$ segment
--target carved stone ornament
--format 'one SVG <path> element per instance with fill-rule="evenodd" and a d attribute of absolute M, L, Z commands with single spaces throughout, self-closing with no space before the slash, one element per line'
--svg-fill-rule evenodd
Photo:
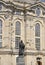
<path fill-rule="evenodd" d="M 5 19 L 9 18 L 9 15 L 6 14 L 4 15 Z"/>
<path fill-rule="evenodd" d="M 28 41 L 25 47 L 25 49 L 30 49 L 31 46 Z"/>

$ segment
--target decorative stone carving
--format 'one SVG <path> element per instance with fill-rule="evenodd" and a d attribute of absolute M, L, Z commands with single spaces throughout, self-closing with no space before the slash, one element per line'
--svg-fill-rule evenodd
<path fill-rule="evenodd" d="M 9 18 L 9 15 L 6 14 L 4 15 L 5 19 Z"/>
<path fill-rule="evenodd" d="M 31 45 L 30 46 L 29 42 L 27 42 L 25 48 L 26 49 L 30 49 Z"/>

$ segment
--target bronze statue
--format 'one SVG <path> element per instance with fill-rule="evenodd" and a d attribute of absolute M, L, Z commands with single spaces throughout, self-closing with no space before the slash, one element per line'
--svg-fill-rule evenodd
<path fill-rule="evenodd" d="M 25 46 L 22 40 L 19 42 L 19 55 L 24 55 L 24 50 Z"/>

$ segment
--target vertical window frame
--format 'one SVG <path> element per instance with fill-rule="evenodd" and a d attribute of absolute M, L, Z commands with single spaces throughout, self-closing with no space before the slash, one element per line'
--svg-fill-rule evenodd
<path fill-rule="evenodd" d="M 2 46 L 2 20 L 0 18 L 0 38 L 1 36 L 0 41 L 0 49 Z"/>
<path fill-rule="evenodd" d="M 39 26 L 40 27 L 40 23 L 38 23 L 36 23 L 35 26 L 35 37 L 36 49 L 37 50 L 39 51 L 40 49 L 40 41 L 38 41 L 39 38 L 40 40 L 40 29 L 39 27 L 38 31 L 39 35 L 36 35 L 36 31 L 37 33 L 36 29 L 36 25 L 38 24 Z M 36 43 L 36 39 L 37 39 L 38 43 Z"/>
<path fill-rule="evenodd" d="M 15 26 L 15 47 L 17 49 L 19 49 L 19 45 L 19 43 L 17 43 L 18 45 L 17 45 L 16 44 L 16 37 L 19 38 L 20 38 L 18 41 L 20 42 L 21 39 L 21 23 L 22 22 L 18 21 L 16 21 Z M 16 23 L 18 22 L 19 26 L 18 28 L 20 28 L 16 30 Z M 19 31 L 19 33 L 18 35 L 16 31 Z M 17 48 L 16 46 L 18 46 Z"/>

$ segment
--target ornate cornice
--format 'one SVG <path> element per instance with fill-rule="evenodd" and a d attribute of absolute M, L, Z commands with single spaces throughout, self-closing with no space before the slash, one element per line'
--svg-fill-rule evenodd
<path fill-rule="evenodd" d="M 45 4 L 41 2 L 37 2 L 37 3 L 31 5 L 30 8 L 37 7 L 38 6 L 43 8 L 44 10 L 45 8 Z"/>
<path fill-rule="evenodd" d="M 32 4 L 28 4 L 28 5 L 27 7 L 25 3 L 23 3 L 23 6 L 16 4 L 15 3 L 10 1 L 6 2 L 2 0 L 0 2 L 0 3 L 6 7 L 6 8 L 10 8 L 12 10 L 18 9 L 22 9 L 22 11 L 25 7 L 27 11 L 28 9 L 27 10 L 28 7 L 32 8 L 36 6 L 40 6 L 44 8 L 45 10 L 45 4 L 41 3 L 43 2 L 39 2 Z M 21 2 L 20 4 L 22 4 Z"/>
<path fill-rule="evenodd" d="M 7 49 L 0 49 L 0 55 L 8 55 L 6 54 L 13 55 L 18 55 L 19 54 L 19 50 Z"/>
<path fill-rule="evenodd" d="M 0 49 L 0 55 L 8 55 L 6 54 L 11 55 L 19 55 L 19 49 Z M 24 56 L 31 55 L 35 56 L 40 55 L 41 55 L 45 56 L 45 51 L 39 51 L 33 50 L 29 50 L 24 52 Z"/>
<path fill-rule="evenodd" d="M 33 11 L 34 13 L 34 11 L 30 9 L 37 6 L 41 7 L 40 6 L 45 9 L 45 4 L 41 3 L 42 2 L 38 2 L 35 4 L 30 5 L 32 4 L 28 4 L 28 5 L 24 3 L 20 3 L 20 4 L 24 4 L 23 5 L 19 5 L 19 3 L 18 4 L 14 4 L 17 3 L 16 1 L 15 3 L 10 1 L 4 2 L 6 1 L 1 0 L 0 3 L 8 9 L 10 9 L 12 10 L 8 12 L 11 12 L 13 14 L 14 13 L 16 9 L 20 10 L 24 12 L 27 11 L 25 12 L 30 11 L 28 12 Z"/>
<path fill-rule="evenodd" d="M 45 51 L 37 51 L 31 50 L 29 51 L 25 51 L 24 55 L 26 56 L 29 55 L 35 55 L 33 56 L 41 55 L 45 56 Z"/>
<path fill-rule="evenodd" d="M 24 7 L 22 6 L 17 5 L 12 2 L 8 1 L 9 2 L 2 1 L 4 0 L 1 0 L 0 3 L 5 6 L 5 7 L 10 9 L 14 11 L 16 9 L 22 9 Z"/>

